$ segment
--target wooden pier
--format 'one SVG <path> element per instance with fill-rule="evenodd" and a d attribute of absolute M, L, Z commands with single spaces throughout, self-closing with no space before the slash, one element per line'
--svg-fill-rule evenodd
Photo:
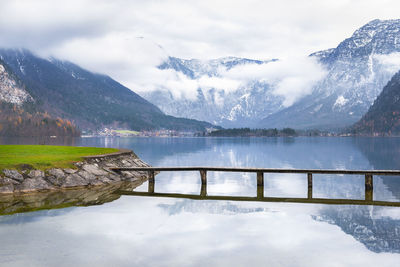
<path fill-rule="evenodd" d="M 148 192 L 117 192 L 126 195 L 150 196 L 165 197 L 180 197 L 192 199 L 226 200 L 241 201 L 253 201 L 276 202 L 310 203 L 329 204 L 340 204 L 392 206 L 396 206 L 400 207 L 400 202 L 373 201 L 373 175 L 390 176 L 400 176 L 400 171 L 394 170 L 333 170 L 311 169 L 282 169 L 260 168 L 240 168 L 218 167 L 138 167 L 132 168 L 128 168 L 111 168 L 109 169 L 116 172 L 127 171 L 144 171 L 149 173 L 148 188 Z M 365 178 L 365 200 L 349 199 L 335 199 L 313 198 L 313 174 L 356 175 L 363 175 Z M 207 196 L 207 173 L 212 171 L 215 172 L 247 172 L 256 173 L 257 187 L 257 197 L 212 196 Z M 280 173 L 303 174 L 307 174 L 307 198 L 288 198 L 264 197 L 264 173 Z M 200 195 L 176 194 L 154 193 L 155 183 L 155 173 L 163 171 L 195 171 L 200 173 L 201 185 Z"/>

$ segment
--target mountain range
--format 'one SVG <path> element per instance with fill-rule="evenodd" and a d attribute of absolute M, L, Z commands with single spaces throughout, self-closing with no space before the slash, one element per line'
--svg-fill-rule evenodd
<path fill-rule="evenodd" d="M 82 129 L 98 129 L 108 126 L 118 128 L 127 128 L 135 130 L 147 130 L 164 129 L 202 131 L 208 127 L 212 127 L 211 123 L 197 121 L 192 119 L 178 118 L 166 115 L 157 107 L 106 75 L 92 73 L 70 62 L 60 60 L 53 58 L 45 59 L 37 56 L 27 50 L 15 49 L 0 49 L 0 58 L 10 74 L 17 79 L 22 86 L 18 87 L 17 84 L 9 84 L 4 94 L 0 94 L 0 101 L 20 105 L 30 101 L 36 108 L 46 112 L 52 116 L 71 120 Z"/>
<path fill-rule="evenodd" d="M 323 65 L 328 70 L 328 74 L 313 88 L 312 93 L 291 106 L 263 119 L 261 125 L 273 125 L 277 127 L 287 125 L 294 125 L 298 128 L 332 128 L 350 125 L 359 120 L 366 112 L 386 84 L 398 69 L 388 66 L 383 59 L 396 55 L 400 50 L 400 20 L 374 20 L 359 29 L 349 38 L 340 43 L 336 48 L 314 53 L 310 57 L 317 57 Z"/>
<path fill-rule="evenodd" d="M 170 129 L 175 130 L 203 131 L 216 125 L 229 127 L 320 129 L 337 129 L 354 124 L 363 117 L 362 123 L 356 124 L 357 131 L 368 132 L 365 127 L 371 124 L 372 112 L 377 120 L 376 110 L 384 111 L 384 105 L 394 106 L 395 90 L 385 90 L 390 97 L 378 97 L 386 85 L 400 68 L 400 20 L 373 20 L 357 30 L 352 35 L 334 48 L 313 53 L 307 57 L 325 74 L 306 85 L 310 88 L 302 88 L 301 82 L 294 83 L 294 89 L 306 92 L 288 102 L 286 96 L 278 93 L 283 77 L 264 76 L 262 71 L 257 76 L 253 73 L 267 69 L 277 73 L 282 72 L 278 67 L 282 61 L 278 59 L 261 60 L 233 57 L 227 57 L 209 60 L 185 59 L 169 56 L 156 67 L 161 71 L 177 72 L 186 79 L 198 85 L 197 89 L 189 94 L 176 95 L 173 88 L 160 88 L 150 91 L 142 91 L 141 96 L 108 76 L 86 70 L 73 63 L 52 58 L 41 58 L 27 50 L 19 49 L 0 49 L 1 68 L 0 79 L 0 101 L 3 109 L 24 106 L 23 111 L 36 112 L 44 114 L 52 119 L 66 120 L 82 129 L 94 130 L 106 127 L 140 130 Z M 386 110 L 379 120 L 384 121 L 393 120 L 393 125 L 380 126 L 379 130 L 396 131 L 397 110 Z M 377 98 L 381 99 L 375 104 L 380 108 L 371 108 L 368 117 L 363 116 Z"/>
<path fill-rule="evenodd" d="M 144 93 L 144 97 L 168 114 L 209 121 L 227 127 L 283 128 L 288 127 L 302 129 L 307 128 L 332 129 L 347 126 L 356 122 L 365 114 L 384 86 L 397 71 L 400 67 L 398 63 L 392 62 L 400 51 L 400 20 L 374 20 L 355 31 L 353 35 L 342 42 L 335 48 L 313 53 L 308 57 L 317 61 L 326 74 L 308 89 L 309 93 L 298 99 L 291 105 L 285 105 L 285 98 L 276 93 L 277 81 L 265 78 L 253 79 L 241 84 L 236 90 L 220 90 L 210 87 L 199 87 L 195 98 L 175 97 L 171 91 L 165 90 L 160 90 Z M 174 70 L 183 74 L 189 79 L 198 81 L 205 77 L 215 77 L 223 78 L 225 72 L 242 66 L 262 66 L 280 61 L 276 59 L 264 61 L 232 57 L 209 60 L 200 60 L 194 59 L 188 60 L 170 57 L 158 67 L 161 69 Z"/>
<path fill-rule="evenodd" d="M 254 126 L 260 119 L 281 109 L 283 98 L 273 94 L 273 87 L 267 81 L 259 80 L 252 80 L 241 86 L 236 90 L 221 90 L 211 87 L 198 87 L 195 98 L 188 98 L 184 96 L 177 98 L 172 91 L 164 90 L 156 90 L 143 93 L 143 97 L 156 105 L 166 113 L 171 115 L 180 114 L 185 117 L 208 121 L 226 127 L 235 127 Z M 169 57 L 166 61 L 157 67 L 162 70 L 172 70 L 182 73 L 189 79 L 198 81 L 204 77 L 209 78 L 221 78 L 221 71 L 227 71 L 241 66 L 252 65 L 262 65 L 277 61 L 274 59 L 261 61 L 244 58 L 230 57 L 208 60 L 203 60 L 193 59 L 187 60 L 174 57 Z"/>

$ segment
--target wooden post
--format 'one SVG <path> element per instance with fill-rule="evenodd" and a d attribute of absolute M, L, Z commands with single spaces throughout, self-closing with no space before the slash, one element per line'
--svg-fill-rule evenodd
<path fill-rule="evenodd" d="M 264 196 L 264 173 L 262 172 L 257 172 L 257 198 L 263 198 Z"/>
<path fill-rule="evenodd" d="M 260 198 L 264 198 L 264 186 L 257 186 L 257 198 L 262 199 Z"/>
<path fill-rule="evenodd" d="M 202 197 L 206 197 L 207 195 L 207 184 L 203 184 L 202 182 L 200 196 Z"/>
<path fill-rule="evenodd" d="M 365 200 L 370 201 L 374 200 L 373 199 L 373 178 L 372 174 L 365 174 Z"/>
<path fill-rule="evenodd" d="M 257 186 L 264 186 L 264 173 L 262 172 L 257 172 Z"/>
<path fill-rule="evenodd" d="M 148 192 L 150 193 L 154 193 L 155 183 L 155 175 L 154 171 L 149 171 L 148 173 L 149 177 L 148 182 Z"/>
<path fill-rule="evenodd" d="M 154 184 L 155 178 L 155 172 L 151 170 L 149 171 L 148 172 L 149 180 L 148 178 L 149 182 L 153 182 Z"/>
<path fill-rule="evenodd" d="M 312 198 L 313 188 L 313 178 L 312 173 L 308 173 L 307 175 L 308 187 L 308 195 L 307 195 L 310 200 Z"/>
<path fill-rule="evenodd" d="M 207 171 L 205 170 L 200 170 L 200 173 L 202 185 L 206 185 L 207 183 Z"/>

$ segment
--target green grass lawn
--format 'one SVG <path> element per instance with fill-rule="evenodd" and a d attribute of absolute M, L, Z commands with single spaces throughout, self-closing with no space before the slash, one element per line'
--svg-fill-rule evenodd
<path fill-rule="evenodd" d="M 82 160 L 83 156 L 106 154 L 115 152 L 119 149 L 109 148 L 81 147 L 63 146 L 35 145 L 0 145 L 0 170 L 5 169 L 23 169 L 25 164 L 31 165 L 34 168 L 43 170 L 51 168 L 69 168 L 73 167 L 72 163 Z"/>

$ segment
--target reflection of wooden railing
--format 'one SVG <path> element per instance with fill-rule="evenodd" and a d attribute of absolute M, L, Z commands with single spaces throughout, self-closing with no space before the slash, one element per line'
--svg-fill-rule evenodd
<path fill-rule="evenodd" d="M 388 170 L 331 170 L 309 169 L 279 169 L 257 168 L 240 168 L 218 167 L 136 167 L 134 168 L 111 168 L 109 169 L 116 172 L 127 171 L 147 171 L 149 174 L 149 182 L 148 193 L 138 192 L 122 192 L 123 194 L 136 195 L 148 195 L 170 197 L 181 197 L 195 199 L 211 199 L 252 201 L 283 202 L 337 204 L 374 205 L 389 206 L 400 206 L 400 202 L 373 201 L 373 175 L 396 176 L 400 176 L 400 171 Z M 325 174 L 348 175 L 363 175 L 365 178 L 365 200 L 337 199 L 312 198 L 313 186 L 313 174 Z M 207 171 L 232 172 L 251 172 L 257 174 L 257 197 L 239 197 L 207 196 Z M 286 198 L 264 197 L 264 173 L 280 173 L 307 174 L 308 190 L 307 198 Z M 155 173 L 162 171 L 199 171 L 202 185 L 200 195 L 172 194 L 154 193 Z"/>

